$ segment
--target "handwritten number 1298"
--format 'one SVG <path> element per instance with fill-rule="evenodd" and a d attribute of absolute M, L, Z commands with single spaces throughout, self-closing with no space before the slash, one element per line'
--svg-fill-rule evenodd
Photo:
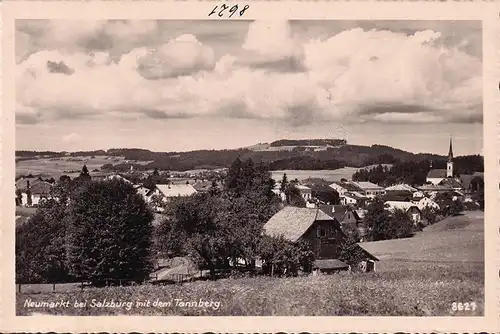
<path fill-rule="evenodd" d="M 219 8 L 219 6 L 215 6 L 212 11 L 207 15 L 210 16 L 216 13 L 219 17 L 223 17 L 224 15 L 224 11 L 228 9 L 230 10 L 226 14 L 227 16 L 228 14 L 230 19 L 235 13 L 237 13 L 239 8 L 237 4 L 231 7 L 227 6 L 226 4 L 222 4 Z M 245 11 L 249 9 L 249 5 L 245 5 L 239 12 L 239 16 L 242 17 L 245 12 Z"/>

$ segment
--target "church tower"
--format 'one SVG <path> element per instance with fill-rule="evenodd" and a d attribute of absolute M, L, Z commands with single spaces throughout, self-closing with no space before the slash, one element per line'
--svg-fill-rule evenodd
<path fill-rule="evenodd" d="M 453 157 L 452 142 L 452 138 L 450 137 L 449 153 L 448 154 L 446 177 L 453 177 Z"/>

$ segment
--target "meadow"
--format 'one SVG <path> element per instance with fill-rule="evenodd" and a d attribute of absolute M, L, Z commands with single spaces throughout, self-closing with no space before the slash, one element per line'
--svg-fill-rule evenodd
<path fill-rule="evenodd" d="M 95 169 L 100 169 L 105 164 L 118 164 L 126 162 L 125 157 L 103 156 L 85 156 L 69 157 L 52 158 L 42 158 L 23 160 L 16 162 L 16 176 L 31 174 L 36 175 L 40 174 L 46 176 L 50 176 L 58 179 L 63 173 L 71 176 L 78 175 L 78 173 L 64 173 L 64 171 L 80 171 L 85 163 L 90 172 Z M 134 162 L 135 163 L 148 163 L 146 162 Z"/>
<path fill-rule="evenodd" d="M 272 278 L 266 277 L 227 279 L 161 286 L 149 285 L 125 287 L 87 288 L 82 291 L 54 292 L 45 291 L 16 293 L 17 315 L 29 315 L 35 313 L 46 313 L 56 315 L 160 315 L 279 316 L 446 316 L 480 316 L 484 314 L 484 218 L 481 212 L 471 212 L 461 216 L 448 218 L 428 228 L 413 238 L 366 243 L 361 244 L 381 259 L 376 265 L 376 272 L 366 273 L 352 273 L 344 272 L 339 274 L 290 278 Z M 86 307 L 78 308 L 73 307 L 36 309 L 24 307 L 27 299 L 34 301 L 47 301 L 70 300 L 87 301 Z M 127 301 L 132 302 L 132 308 L 99 308 L 90 306 L 92 301 Z M 174 305 L 176 299 L 184 301 L 205 301 L 220 302 L 219 307 L 183 307 Z M 455 302 L 474 302 L 477 307 L 473 310 L 454 311 L 451 305 Z M 157 300 L 171 304 L 164 307 L 135 307 L 135 301 L 148 301 L 152 303 Z"/>
<path fill-rule="evenodd" d="M 337 182 L 344 178 L 351 180 L 354 173 L 358 171 L 358 168 L 352 167 L 347 167 L 334 170 L 280 170 L 272 171 L 272 178 L 276 181 L 280 181 L 282 178 L 284 173 L 286 173 L 288 180 L 292 180 L 296 179 L 300 181 L 309 178 L 320 178 L 330 182 Z"/>

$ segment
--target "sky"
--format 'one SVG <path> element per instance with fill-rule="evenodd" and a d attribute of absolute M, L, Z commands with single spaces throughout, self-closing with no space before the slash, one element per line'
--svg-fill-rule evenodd
<path fill-rule="evenodd" d="M 50 20 L 17 20 L 15 41 L 16 65 L 16 149 L 66 151 L 118 148 L 142 148 L 158 151 L 186 151 L 200 149 L 231 149 L 281 139 L 320 138 L 341 138 L 358 145 L 382 144 L 414 152 L 447 154 L 449 138 L 453 137 L 455 155 L 481 154 L 483 147 L 482 56 L 482 30 L 480 21 L 239 21 L 125 20 L 99 21 Z"/>

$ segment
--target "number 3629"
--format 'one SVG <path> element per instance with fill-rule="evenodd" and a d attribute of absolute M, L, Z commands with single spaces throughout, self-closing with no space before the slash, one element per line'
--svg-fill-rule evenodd
<path fill-rule="evenodd" d="M 477 307 L 477 306 L 475 302 L 467 302 L 463 303 L 459 302 L 453 302 L 452 305 L 452 311 L 475 311 Z"/>

